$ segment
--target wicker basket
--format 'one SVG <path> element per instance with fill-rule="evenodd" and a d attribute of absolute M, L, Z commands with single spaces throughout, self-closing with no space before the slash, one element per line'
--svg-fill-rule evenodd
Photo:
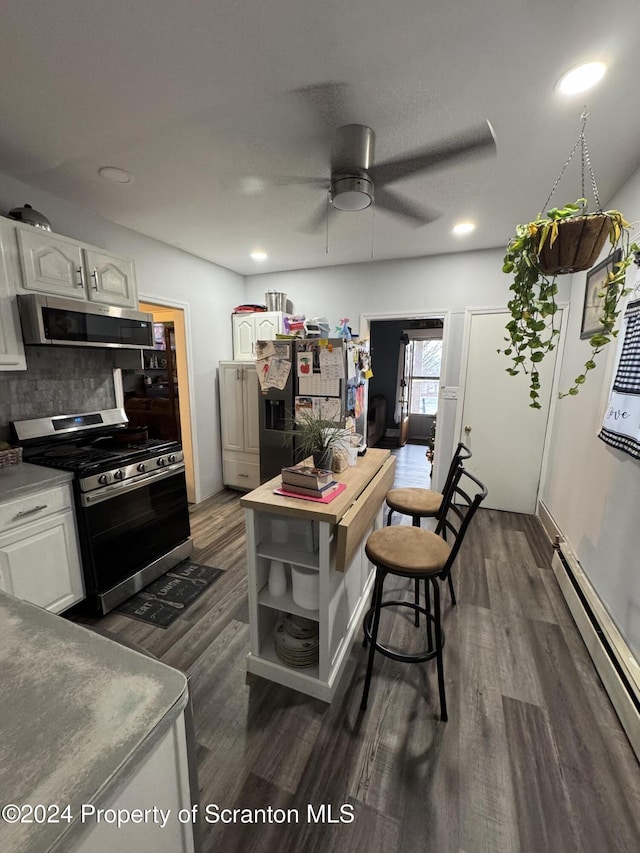
<path fill-rule="evenodd" d="M 0 469 L 4 467 L 20 464 L 22 461 L 22 447 L 13 447 L 8 450 L 0 451 Z"/>
<path fill-rule="evenodd" d="M 594 265 L 612 228 L 611 219 L 603 214 L 594 214 L 588 216 L 574 217 L 558 222 L 558 234 L 553 246 L 549 246 L 548 237 L 539 254 L 539 267 L 546 276 L 588 270 Z"/>

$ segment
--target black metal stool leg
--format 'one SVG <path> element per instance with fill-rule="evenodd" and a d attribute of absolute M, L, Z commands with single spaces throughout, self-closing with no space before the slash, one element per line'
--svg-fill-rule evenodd
<path fill-rule="evenodd" d="M 428 651 L 432 652 L 434 647 L 433 642 L 433 627 L 431 619 L 427 618 L 427 633 Z M 427 578 L 424 582 L 425 590 L 425 607 L 428 612 L 431 613 L 431 605 L 430 582 Z"/>
<path fill-rule="evenodd" d="M 390 526 L 393 512 L 393 509 L 389 509 L 386 526 Z"/>
<path fill-rule="evenodd" d="M 440 607 L 439 582 L 437 578 L 433 578 L 432 582 L 434 594 L 434 620 L 436 653 L 437 669 L 441 714 L 441 721 L 447 721 L 448 717 L 447 713 L 444 676 L 443 663 L 443 656 L 442 635 L 440 619 Z"/>
<path fill-rule="evenodd" d="M 452 578 L 451 569 L 448 574 L 448 583 L 451 597 L 452 605 L 453 606 L 457 604 Z"/>
<path fill-rule="evenodd" d="M 371 625 L 367 625 L 368 620 L 371 621 L 371 618 L 374 611 L 375 602 L 377 598 L 378 585 L 380 581 L 380 574 L 376 568 L 373 593 L 372 592 L 371 606 L 364 616 L 363 625 L 364 634 L 363 643 L 363 647 L 367 648 L 368 642 L 367 631 L 371 632 Z"/>
<path fill-rule="evenodd" d="M 366 711 L 371 678 L 380 618 L 383 583 L 386 572 L 378 568 L 376 571 L 376 581 L 374 593 L 373 612 L 373 619 L 367 668 L 361 704 L 361 710 Z M 366 621 L 367 617 L 365 615 L 365 632 L 366 630 Z"/>
<path fill-rule="evenodd" d="M 420 583 L 417 578 L 415 581 L 415 591 L 414 600 L 416 605 L 416 609 L 414 611 L 414 623 L 417 628 L 420 623 L 420 616 L 419 611 L 417 608 L 420 603 Z M 420 517 L 414 515 L 412 518 L 412 527 L 420 527 Z"/>

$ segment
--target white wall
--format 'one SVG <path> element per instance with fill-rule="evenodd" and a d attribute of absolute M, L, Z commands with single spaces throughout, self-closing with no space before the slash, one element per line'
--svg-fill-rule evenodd
<path fill-rule="evenodd" d="M 221 458 L 216 369 L 219 361 L 232 358 L 231 312 L 236 305 L 244 300 L 244 281 L 242 276 L 101 218 L 85 209 L 27 185 L 0 173 L 0 210 L 6 213 L 12 208 L 28 203 L 48 217 L 55 232 L 96 245 L 114 253 L 129 257 L 135 260 L 139 294 L 148 301 L 162 303 L 164 299 L 187 303 L 186 316 L 190 346 L 191 399 L 195 465 L 196 501 L 202 500 L 222 488 Z"/>
<path fill-rule="evenodd" d="M 404 260 L 377 262 L 250 276 L 247 280 L 247 301 L 261 303 L 268 289 L 286 292 L 293 305 L 294 311 L 307 317 L 326 316 L 334 329 L 342 317 L 351 317 L 350 327 L 357 332 L 362 325 L 359 318 L 363 315 L 380 319 L 385 316 L 414 317 L 450 312 L 448 328 L 444 343 L 445 370 L 441 383 L 450 386 L 458 386 L 460 375 L 465 315 L 466 309 L 488 307 L 505 308 L 509 295 L 509 279 L 501 272 L 504 250 L 496 249 Z M 438 415 L 438 433 L 441 441 L 440 458 L 448 460 L 458 439 L 453 433 L 458 402 L 454 400 L 443 400 Z M 568 298 L 568 283 L 561 283 L 559 300 Z M 437 467 L 440 479 L 446 474 L 447 464 Z M 375 355 L 372 367 L 375 373 Z M 503 342 L 497 340 L 496 348 Z"/>
<path fill-rule="evenodd" d="M 640 658 L 640 528 L 637 511 L 640 506 L 640 462 L 610 447 L 597 438 L 613 372 L 617 344 L 609 344 L 609 353 L 601 353 L 599 365 L 576 396 L 560 400 L 557 406 L 551 437 L 547 470 L 541 498 L 575 552 L 583 568 L 636 657 Z M 561 372 L 561 389 L 567 389 L 579 373 L 590 352 L 588 341 L 579 339 L 586 273 L 573 275 L 570 314 Z M 608 205 L 622 211 L 628 221 L 640 220 L 640 169 Z M 640 279 L 638 268 L 633 263 L 628 272 L 628 284 Z"/>

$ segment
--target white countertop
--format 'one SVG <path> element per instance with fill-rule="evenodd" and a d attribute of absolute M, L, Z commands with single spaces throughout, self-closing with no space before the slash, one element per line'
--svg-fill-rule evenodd
<path fill-rule="evenodd" d="M 0 592 L 0 797 L 0 804 L 71 804 L 72 814 L 78 814 L 81 803 L 96 803 L 109 794 L 109 789 L 119 771 L 139 761 L 182 712 L 187 702 L 187 680 L 181 672 L 26 602 Z M 80 828 L 77 823 L 9 824 L 0 820 L 0 850 L 30 853 L 64 850 Z"/>
<path fill-rule="evenodd" d="M 74 479 L 72 473 L 23 462 L 19 464 L 0 468 L 0 501 L 9 500 L 31 492 L 37 492 L 52 487 L 69 482 Z"/>

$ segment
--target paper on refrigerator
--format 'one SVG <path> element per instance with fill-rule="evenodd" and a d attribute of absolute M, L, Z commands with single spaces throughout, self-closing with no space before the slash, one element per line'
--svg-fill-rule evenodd
<path fill-rule="evenodd" d="M 270 357 L 256 360 L 256 368 L 261 390 L 265 391 L 271 388 L 282 390 L 285 388 L 291 369 L 291 362 L 287 359 L 270 356 Z"/>

